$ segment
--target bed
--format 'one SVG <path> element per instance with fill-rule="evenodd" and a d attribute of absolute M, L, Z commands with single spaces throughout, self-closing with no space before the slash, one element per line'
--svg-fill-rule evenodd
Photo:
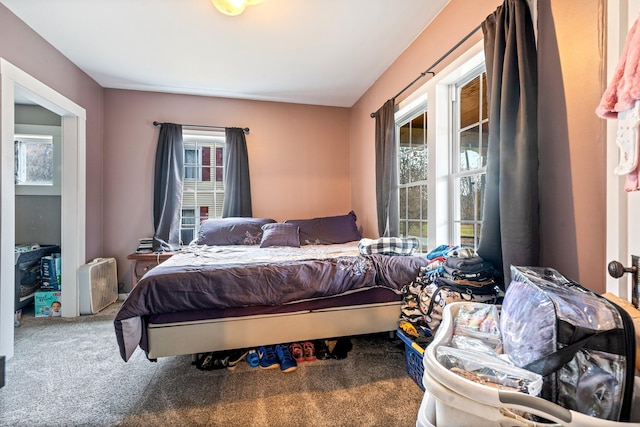
<path fill-rule="evenodd" d="M 126 362 L 137 348 L 141 348 L 151 361 L 161 357 L 254 347 L 281 343 L 392 331 L 397 328 L 402 287 L 414 278 L 427 261 L 423 255 L 415 254 L 413 245 L 385 246 L 384 250 L 364 251 L 354 212 L 341 216 L 279 222 L 265 218 L 231 218 L 203 221 L 196 241 L 144 275 L 126 298 L 115 317 L 114 325 L 121 356 Z"/>

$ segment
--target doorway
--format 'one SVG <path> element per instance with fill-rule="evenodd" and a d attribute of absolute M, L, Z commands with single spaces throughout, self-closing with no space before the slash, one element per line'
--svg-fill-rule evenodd
<path fill-rule="evenodd" d="M 61 213 L 61 247 L 65 255 L 62 259 L 62 317 L 74 317 L 79 315 L 78 298 L 77 269 L 85 262 L 86 172 L 86 113 L 84 109 L 2 58 L 0 58 L 0 126 L 1 134 L 0 179 L 1 185 L 0 200 L 0 354 L 9 359 L 14 355 L 14 304 L 15 300 L 14 265 L 15 232 L 14 141 L 15 105 L 16 99 L 26 99 L 61 116 L 62 140 Z"/>

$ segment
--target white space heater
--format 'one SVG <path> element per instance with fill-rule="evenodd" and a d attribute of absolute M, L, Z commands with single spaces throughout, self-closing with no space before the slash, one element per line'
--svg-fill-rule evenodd
<path fill-rule="evenodd" d="M 79 295 L 79 304 L 80 314 L 95 314 L 116 301 L 118 297 L 118 287 L 116 262 L 115 258 L 97 258 L 92 261 L 80 267 L 78 271 Z"/>

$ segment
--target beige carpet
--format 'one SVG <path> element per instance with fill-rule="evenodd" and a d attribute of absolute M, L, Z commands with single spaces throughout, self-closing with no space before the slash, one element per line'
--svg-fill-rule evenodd
<path fill-rule="evenodd" d="M 385 333 L 352 338 L 353 348 L 347 359 L 301 363 L 296 371 L 290 373 L 252 368 L 244 361 L 234 370 L 201 371 L 192 366 L 190 356 L 159 359 L 157 363 L 149 362 L 139 348 L 127 364 L 120 359 L 112 322 L 117 307 L 116 303 L 97 315 L 82 317 L 76 320 L 23 316 L 21 326 L 16 329 L 15 356 L 6 363 L 6 386 L 0 389 L 0 426 L 13 426 L 309 426 L 414 426 L 423 391 L 407 376 L 404 349 L 400 340 L 390 340 Z"/>

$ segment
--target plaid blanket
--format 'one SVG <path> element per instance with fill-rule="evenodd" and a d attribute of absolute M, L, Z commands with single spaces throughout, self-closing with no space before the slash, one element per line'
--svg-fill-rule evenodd
<path fill-rule="evenodd" d="M 418 239 L 414 237 L 401 238 L 397 237 L 384 237 L 377 239 L 372 239 L 362 238 L 358 244 L 358 249 L 360 254 L 365 255 L 379 254 L 388 255 L 413 255 L 420 246 L 420 243 Z"/>

